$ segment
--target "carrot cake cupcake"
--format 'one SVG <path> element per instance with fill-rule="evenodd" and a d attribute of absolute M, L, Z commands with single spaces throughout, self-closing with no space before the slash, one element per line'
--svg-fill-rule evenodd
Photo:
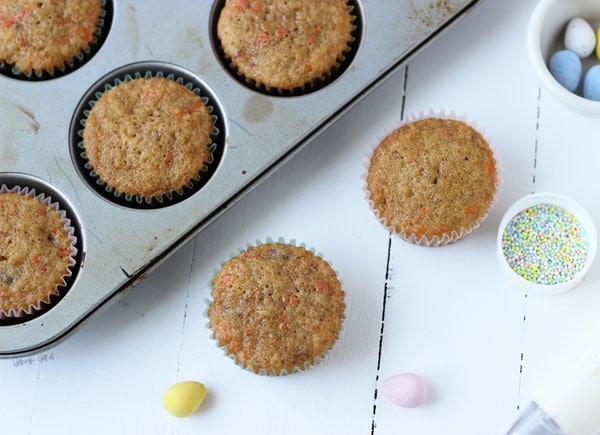
<path fill-rule="evenodd" d="M 374 211 L 385 227 L 407 240 L 423 245 L 434 246 L 456 241 L 477 227 L 487 214 L 494 200 L 498 183 L 496 162 L 489 144 L 479 132 L 463 121 L 441 117 L 429 117 L 404 124 L 386 136 L 372 153 L 366 177 L 366 188 L 369 201 Z"/>
<path fill-rule="evenodd" d="M 184 187 L 189 187 L 200 178 L 201 174 L 206 168 L 205 162 L 211 161 L 211 147 L 214 121 L 203 99 L 187 87 L 173 80 L 162 77 L 145 77 L 124 81 L 106 91 L 93 105 L 85 122 L 83 133 L 83 147 L 89 167 L 106 187 L 117 196 L 123 195 L 150 203 L 153 199 L 161 202 L 163 195 L 170 197 L 174 193 L 182 193 Z"/>
<path fill-rule="evenodd" d="M 354 18 L 346 0 L 226 0 L 217 22 L 217 32 L 224 54 L 238 74 L 254 83 L 267 89 L 290 90 L 303 87 L 327 76 L 336 68 L 349 50 L 353 40 Z"/>
<path fill-rule="evenodd" d="M 281 375 L 305 369 L 322 359 L 337 339 L 342 325 L 345 310 L 344 293 L 336 273 L 326 261 L 303 247 L 277 242 L 268 242 L 246 250 L 223 264 L 212 280 L 212 301 L 208 309 L 209 325 L 219 346 L 241 366 L 258 374 Z"/>
<path fill-rule="evenodd" d="M 62 69 L 75 58 L 88 49 L 95 40 L 103 10 L 102 0 L 0 0 L 0 63 L 7 62 L 26 75 L 45 72 L 52 73 L 55 68 Z"/>
<path fill-rule="evenodd" d="M 38 196 L 34 197 L 20 192 L 3 190 L 0 194 L 0 319 L 20 317 L 32 314 L 36 311 L 41 310 L 43 305 L 51 303 L 51 296 L 59 294 L 59 287 L 65 284 L 65 278 L 71 275 L 70 267 L 74 264 L 74 242 L 72 234 L 68 229 L 68 225 L 56 209 Z"/>

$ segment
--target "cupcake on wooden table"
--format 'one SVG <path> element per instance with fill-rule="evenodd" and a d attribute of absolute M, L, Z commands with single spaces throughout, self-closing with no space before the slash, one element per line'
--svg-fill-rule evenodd
<path fill-rule="evenodd" d="M 312 251 L 280 240 L 249 247 L 238 255 L 222 264 L 212 281 L 212 298 L 208 310 L 209 325 L 218 344 L 240 366 L 256 373 L 277 376 L 304 370 L 319 362 L 331 348 L 337 339 L 343 322 L 345 306 L 344 293 L 336 273 L 326 261 Z"/>
<path fill-rule="evenodd" d="M 352 34 L 354 29 L 352 9 L 345 0 L 226 0 L 218 19 L 217 33 L 224 55 L 239 76 L 261 88 L 278 91 L 291 91 L 309 88 L 319 81 L 324 81 L 339 65 L 349 51 L 354 38 Z"/>
<path fill-rule="evenodd" d="M 52 77 L 56 72 L 73 65 L 76 59 L 85 56 L 97 39 L 100 32 L 104 13 L 103 0 L 63 0 L 59 1 L 43 0 L 0 0 L 0 64 L 13 65 L 17 75 L 22 74 L 28 77 L 39 76 L 45 73 Z"/>
<path fill-rule="evenodd" d="M 455 242 L 478 227 L 494 203 L 499 182 L 496 161 L 487 140 L 472 126 L 465 121 L 443 114 L 433 114 L 407 122 L 388 134 L 374 150 L 370 157 L 366 179 L 366 191 L 368 200 L 374 212 L 385 227 L 405 240 L 425 246 L 436 246 Z"/>

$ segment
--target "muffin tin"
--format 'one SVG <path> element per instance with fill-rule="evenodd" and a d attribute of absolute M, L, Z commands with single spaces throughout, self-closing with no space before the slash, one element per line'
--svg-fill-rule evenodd
<path fill-rule="evenodd" d="M 224 1 L 206 2 L 148 0 L 136 3 L 106 0 L 109 28 L 104 41 L 95 53 L 71 71 L 51 77 L 39 77 L 29 80 L 0 71 L 0 184 L 30 186 L 58 201 L 67 211 L 78 233 L 79 256 L 73 277 L 59 299 L 45 313 L 33 318 L 0 322 L 0 357 L 12 357 L 40 351 L 66 337 L 88 319 L 107 307 L 176 250 L 201 231 L 363 97 L 481 0 L 403 0 L 389 4 L 351 0 L 356 18 L 355 42 L 350 56 L 329 81 L 305 94 L 271 95 L 238 80 L 222 58 L 215 33 L 216 21 Z M 189 81 L 211 103 L 219 132 L 215 139 L 215 159 L 204 182 L 180 200 L 152 207 L 115 199 L 90 179 L 81 160 L 79 146 L 82 115 L 97 91 L 116 75 L 154 73 L 159 72 Z"/>

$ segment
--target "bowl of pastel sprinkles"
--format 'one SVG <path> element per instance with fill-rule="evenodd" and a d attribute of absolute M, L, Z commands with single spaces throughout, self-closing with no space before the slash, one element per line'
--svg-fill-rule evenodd
<path fill-rule="evenodd" d="M 592 219 L 581 205 L 567 197 L 552 193 L 536 193 L 521 198 L 508 209 L 500 223 L 497 241 L 497 253 L 502 268 L 517 287 L 529 292 L 547 295 L 559 294 L 571 289 L 583 279 L 594 259 L 597 248 L 597 233 Z"/>

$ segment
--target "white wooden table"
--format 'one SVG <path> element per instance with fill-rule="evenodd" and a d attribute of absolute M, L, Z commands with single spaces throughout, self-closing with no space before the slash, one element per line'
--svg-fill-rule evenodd
<path fill-rule="evenodd" d="M 536 297 L 514 287 L 504 278 L 494 255 L 497 228 L 504 211 L 518 198 L 533 192 L 549 191 L 564 194 L 583 204 L 597 225 L 600 221 L 597 175 L 600 168 L 600 121 L 569 112 L 541 87 L 528 61 L 525 45 L 526 25 L 537 0 L 486 0 L 306 147 L 300 153 L 184 247 L 114 305 L 57 346 L 28 357 L 0 360 L 0 433 L 7 434 L 259 434 L 429 434 L 464 435 L 503 434 L 538 389 L 557 360 L 594 317 L 600 305 L 600 268 L 595 263 L 582 284 L 572 291 L 556 297 Z M 278 378 L 262 377 L 238 368 L 214 345 L 203 314 L 211 276 L 221 261 L 247 243 L 281 236 L 311 245 L 336 267 L 346 292 L 347 313 L 340 339 L 323 363 L 306 372 Z M 503 169 L 500 199 L 480 228 L 456 244 L 440 248 L 425 248 L 408 244 L 386 232 L 374 218 L 362 193 L 362 176 L 367 151 L 406 116 L 431 109 L 453 111 L 475 121 L 494 147 Z M 381 381 L 395 373 L 418 372 L 429 385 L 429 400 L 419 408 L 406 409 L 395 406 L 381 394 Z M 200 411 L 185 419 L 172 418 L 162 407 L 162 393 L 172 382 L 197 379 L 205 384 L 209 393 Z"/>

